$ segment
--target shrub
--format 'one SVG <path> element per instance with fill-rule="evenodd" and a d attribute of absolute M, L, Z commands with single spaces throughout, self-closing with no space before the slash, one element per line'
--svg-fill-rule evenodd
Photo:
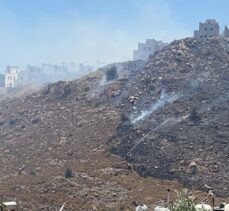
<path fill-rule="evenodd" d="M 113 66 L 109 68 L 108 69 L 106 72 L 106 81 L 109 82 L 107 81 L 112 81 L 118 78 L 117 69 L 117 67 L 115 66 Z"/>
<path fill-rule="evenodd" d="M 129 119 L 127 115 L 125 113 L 121 113 L 121 121 L 124 122 L 128 120 Z"/>
<path fill-rule="evenodd" d="M 85 87 L 84 88 L 84 92 L 87 92 L 91 89 L 87 86 Z"/>
<path fill-rule="evenodd" d="M 191 111 L 190 116 L 191 117 L 189 117 L 192 122 L 198 122 L 202 119 L 201 118 L 196 109 L 197 108 L 193 108 Z"/>
<path fill-rule="evenodd" d="M 103 103 L 98 99 L 96 99 L 94 105 L 95 108 L 97 108 Z"/>
<path fill-rule="evenodd" d="M 65 170 L 65 178 L 69 178 L 73 177 L 73 175 L 72 170 L 68 168 L 68 169 Z"/>
<path fill-rule="evenodd" d="M 146 86 L 148 86 L 151 82 L 151 78 L 148 77 L 143 80 L 145 81 L 143 81 Z"/>
<path fill-rule="evenodd" d="M 178 194 L 178 198 L 176 202 L 172 204 L 168 204 L 167 207 L 171 211 L 196 211 L 194 202 L 190 198 L 187 192 L 188 191 L 184 191 Z"/>

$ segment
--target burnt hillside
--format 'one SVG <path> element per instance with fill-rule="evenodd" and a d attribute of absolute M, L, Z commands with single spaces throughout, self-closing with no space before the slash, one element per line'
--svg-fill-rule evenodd
<path fill-rule="evenodd" d="M 175 41 L 152 57 L 142 72 L 130 76 L 129 80 L 125 87 L 125 92 L 128 92 L 130 98 L 123 98 L 122 104 L 125 104 L 124 109 L 128 114 L 128 120 L 124 121 L 118 128 L 111 145 L 113 144 L 112 151 L 131 162 L 138 164 L 137 168 L 141 174 L 162 178 L 177 179 L 190 187 L 197 187 L 203 190 L 205 185 L 212 186 L 218 195 L 228 195 L 229 179 L 229 121 L 228 123 L 229 111 L 229 41 L 222 39 L 213 39 L 202 42 L 197 41 L 193 39 L 186 39 Z M 140 139 L 150 131 L 152 132 L 142 140 Z"/>
<path fill-rule="evenodd" d="M 19 196 L 23 207 L 29 210 L 44 210 L 49 208 L 58 209 L 64 200 L 68 202 L 67 210 L 95 210 L 102 205 L 105 210 L 112 210 L 133 209 L 132 202 L 137 199 L 151 204 L 161 199 L 164 194 L 168 184 L 175 188 L 180 187 L 175 183 L 171 183 L 139 177 L 131 171 L 135 168 L 141 175 L 149 175 L 155 178 L 164 179 L 177 179 L 185 185 L 194 188 L 204 189 L 204 185 L 213 186 L 219 196 L 228 196 L 229 176 L 228 162 L 229 156 L 228 104 L 229 98 L 229 41 L 224 39 L 213 39 L 201 42 L 189 38 L 175 41 L 154 55 L 147 64 L 139 61 L 116 64 L 114 80 L 106 81 L 106 74 L 112 65 L 101 69 L 78 80 L 69 82 L 60 82 L 49 85 L 40 91 L 25 97 L 9 99 L 0 103 L 0 158 L 1 177 L 0 184 L 1 190 L 11 196 Z M 69 168 L 74 172 L 71 179 L 64 178 L 64 171 Z M 126 160 L 131 164 L 133 168 L 128 167 Z M 149 133 L 145 138 L 140 139 Z"/>

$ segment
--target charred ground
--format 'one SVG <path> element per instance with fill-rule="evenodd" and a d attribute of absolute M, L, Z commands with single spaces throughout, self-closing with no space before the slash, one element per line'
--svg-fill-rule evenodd
<path fill-rule="evenodd" d="M 113 152 L 120 155 L 129 161 L 141 165 L 138 168 L 141 174 L 162 178 L 172 179 L 176 178 L 187 186 L 196 187 L 203 189 L 205 185 L 212 186 L 218 195 L 228 195 L 229 179 L 229 168 L 228 164 L 229 158 L 229 126 L 228 122 L 229 112 L 229 50 L 228 41 L 223 39 L 213 39 L 202 42 L 199 42 L 193 39 L 185 39 L 183 40 L 175 41 L 151 58 L 144 70 L 136 74 L 130 76 L 125 89 L 129 94 L 129 99 L 123 100 L 124 107 L 128 114 L 129 120 L 125 121 L 118 127 L 116 135 L 111 143 L 117 145 L 111 149 Z M 132 150 L 132 147 L 151 130 L 153 131 Z M 169 99 L 174 96 L 176 97 L 172 103 Z"/>
<path fill-rule="evenodd" d="M 149 178 L 141 178 L 131 171 L 135 169 L 142 175 L 165 179 L 177 179 L 187 186 L 203 189 L 204 184 L 213 186 L 219 196 L 228 196 L 228 170 L 229 149 L 228 140 L 229 132 L 228 128 L 229 74 L 229 41 L 225 39 L 213 39 L 202 42 L 191 39 L 183 39 L 172 43 L 152 57 L 147 64 L 139 61 L 116 64 L 118 78 L 107 82 L 106 77 L 108 66 L 76 81 L 68 82 L 60 82 L 49 85 L 41 91 L 29 96 L 11 99 L 0 103 L 0 136 L 1 144 L 0 153 L 1 159 L 0 164 L 1 190 L 12 196 L 19 196 L 23 207 L 29 210 L 41 210 L 58 208 L 64 200 L 68 202 L 67 210 L 100 210 L 101 206 L 106 210 L 118 210 L 133 209 L 132 200 L 140 200 L 148 204 L 152 204 L 163 197 L 168 186 L 178 189 L 181 187 L 175 182 L 162 181 Z M 65 180 L 64 173 L 69 167 L 72 171 L 74 177 Z M 128 154 L 140 139 L 151 130 L 153 131 Z"/>

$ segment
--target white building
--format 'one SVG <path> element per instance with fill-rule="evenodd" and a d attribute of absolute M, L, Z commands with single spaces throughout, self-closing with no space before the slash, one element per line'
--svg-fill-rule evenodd
<path fill-rule="evenodd" d="M 5 87 L 10 88 L 15 88 L 21 86 L 20 82 L 19 84 L 19 79 L 18 81 L 20 70 L 19 72 L 19 67 L 15 66 L 7 66 L 7 69 L 5 75 Z"/>
<path fill-rule="evenodd" d="M 160 50 L 166 46 L 168 44 L 161 42 L 163 41 L 157 41 L 154 39 L 148 39 L 147 38 L 146 43 L 138 43 L 138 50 L 135 50 L 133 53 L 133 59 L 134 61 L 138 60 L 142 60 L 146 61 L 149 57 L 149 56 L 154 54 L 156 51 Z"/>

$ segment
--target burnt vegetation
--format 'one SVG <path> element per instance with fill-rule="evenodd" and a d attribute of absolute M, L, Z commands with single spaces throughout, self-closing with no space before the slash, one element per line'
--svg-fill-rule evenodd
<path fill-rule="evenodd" d="M 40 196 L 46 196 L 51 210 L 56 210 L 63 201 L 72 202 L 68 210 L 90 210 L 94 205 L 97 209 L 108 206 L 119 209 L 122 205 L 127 210 L 134 210 L 130 205 L 133 198 L 139 197 L 139 192 L 135 192 L 136 188 L 142 190 L 140 195 L 145 199 L 150 195 L 154 194 L 160 198 L 164 196 L 161 191 L 161 187 L 156 185 L 160 180 L 147 181 L 133 173 L 133 170 L 143 176 L 148 176 L 153 178 L 177 180 L 187 187 L 205 190 L 205 184 L 214 188 L 216 195 L 221 196 L 228 196 L 229 190 L 228 160 L 229 142 L 228 118 L 229 62 L 228 58 L 229 40 L 220 38 L 208 40 L 201 42 L 191 38 L 175 41 L 162 50 L 157 52 L 146 64 L 141 62 L 128 62 L 116 65 L 120 68 L 108 67 L 75 81 L 51 84 L 42 90 L 29 96 L 0 102 L 0 123 L 1 157 L 0 168 L 1 186 L 7 195 L 22 195 L 23 205 L 27 210 L 36 210 L 41 201 Z M 145 110 L 146 116 L 139 121 L 133 122 L 132 118 L 142 114 Z M 176 100 L 172 102 L 166 101 L 166 96 L 177 96 Z M 204 55 L 208 51 L 212 51 L 211 58 Z M 160 96 L 165 93 L 163 98 L 167 103 L 160 102 Z M 110 82 L 101 85 L 103 78 Z M 137 142 L 150 132 L 148 136 L 139 143 Z M 71 162 L 71 168 L 66 169 L 67 164 Z M 153 196 L 150 204 L 155 202 Z M 34 173 L 31 180 L 31 169 Z M 135 145 L 137 146 L 128 154 Z"/>

